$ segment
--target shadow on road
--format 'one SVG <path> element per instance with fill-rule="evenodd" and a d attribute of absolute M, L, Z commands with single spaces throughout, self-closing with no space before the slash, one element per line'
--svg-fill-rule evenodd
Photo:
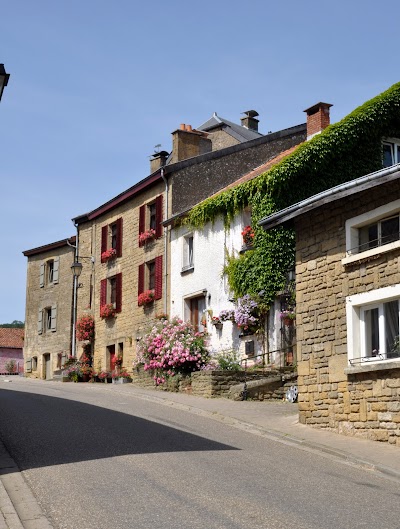
<path fill-rule="evenodd" d="M 106 458 L 124 455 L 174 452 L 236 450 L 236 448 L 145 419 L 81 402 L 35 394 L 15 391 L 0 390 L 0 437 L 21 470 Z M 16 471 L 4 465 L 0 472 L 4 473 Z"/>

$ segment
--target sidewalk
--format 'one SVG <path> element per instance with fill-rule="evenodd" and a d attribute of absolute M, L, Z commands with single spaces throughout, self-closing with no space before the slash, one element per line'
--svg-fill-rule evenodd
<path fill-rule="evenodd" d="M 131 384 L 123 385 L 108 385 L 106 390 L 117 393 L 130 394 L 134 397 L 150 401 L 205 417 L 257 435 L 332 459 L 380 473 L 387 478 L 400 482 L 400 448 L 384 443 L 349 437 L 299 424 L 296 404 L 278 401 L 249 401 L 239 402 L 222 398 L 210 399 L 185 394 L 164 392 L 160 390 L 145 389 L 136 387 Z M 22 475 L 0 441 L 0 529 L 52 529 Z M 104 386 L 87 384 L 87 389 L 105 389 Z M 46 384 L 60 384 L 60 382 L 46 382 Z"/>

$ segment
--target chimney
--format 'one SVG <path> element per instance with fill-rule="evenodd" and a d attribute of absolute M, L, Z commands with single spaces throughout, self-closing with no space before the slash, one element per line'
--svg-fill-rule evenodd
<path fill-rule="evenodd" d="M 203 154 L 207 153 L 212 151 L 212 143 L 210 139 L 207 138 L 208 134 L 204 132 L 193 129 L 191 125 L 181 124 L 179 129 L 175 130 L 172 134 L 173 138 L 173 145 L 170 163 L 174 163 Z"/>
<path fill-rule="evenodd" d="M 166 164 L 167 157 L 169 156 L 169 153 L 165 151 L 158 151 L 160 152 L 155 152 L 150 159 L 150 174 L 154 173 L 156 171 Z"/>
<path fill-rule="evenodd" d="M 258 125 L 259 121 L 255 118 L 260 115 L 254 110 L 250 110 L 242 113 L 245 116 L 241 118 L 241 125 L 246 128 L 253 131 L 258 132 Z"/>
<path fill-rule="evenodd" d="M 315 105 L 305 110 L 307 114 L 307 140 L 311 139 L 315 135 L 321 132 L 330 125 L 330 110 L 329 110 L 332 105 L 327 103 L 320 102 Z"/>

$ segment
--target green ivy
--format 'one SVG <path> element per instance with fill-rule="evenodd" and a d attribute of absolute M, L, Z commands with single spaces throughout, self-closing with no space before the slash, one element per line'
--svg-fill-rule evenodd
<path fill-rule="evenodd" d="M 265 290 L 265 299 L 271 302 L 284 283 L 287 271 L 294 261 L 294 232 L 281 227 L 267 232 L 258 226 L 258 221 L 266 216 L 324 190 L 380 169 L 382 165 L 382 137 L 400 137 L 400 82 L 383 93 L 362 105 L 337 124 L 333 124 L 311 140 L 302 144 L 291 154 L 266 172 L 255 178 L 210 198 L 195 206 L 189 213 L 184 222 L 195 228 L 201 228 L 208 222 L 214 222 L 217 217 L 223 216 L 226 228 L 243 207 L 252 206 L 252 223 L 255 234 L 254 245 L 255 249 L 238 256 L 230 256 L 225 269 L 230 287 L 238 298 L 246 293 L 255 294 L 261 290 Z"/>

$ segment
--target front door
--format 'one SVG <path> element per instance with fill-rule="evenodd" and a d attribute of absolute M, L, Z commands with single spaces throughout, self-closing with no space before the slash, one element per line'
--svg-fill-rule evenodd
<path fill-rule="evenodd" d="M 115 368 L 116 353 L 115 352 L 115 345 L 111 345 L 107 347 L 107 349 L 109 357 L 109 367 L 112 372 Z"/>
<path fill-rule="evenodd" d="M 44 354 L 44 363 L 45 369 L 44 378 L 47 380 L 52 380 L 53 372 L 52 374 L 51 363 L 51 355 L 49 354 Z"/>

